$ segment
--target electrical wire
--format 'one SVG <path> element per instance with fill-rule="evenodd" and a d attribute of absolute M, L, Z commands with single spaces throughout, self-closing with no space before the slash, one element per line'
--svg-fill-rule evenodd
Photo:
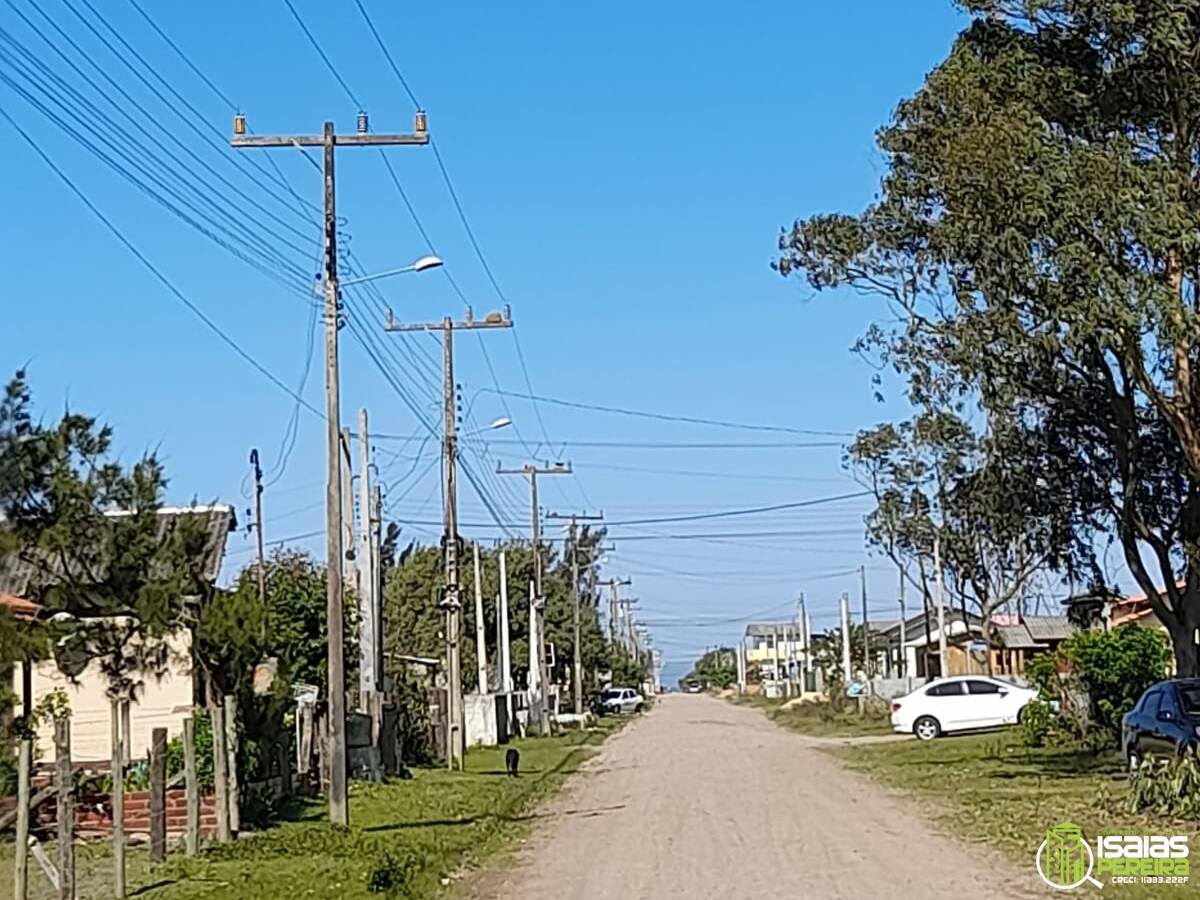
<path fill-rule="evenodd" d="M 356 108 L 359 112 L 364 108 L 332 62 L 326 54 L 317 40 L 297 11 L 291 0 L 283 0 L 295 20 L 327 68 L 337 81 Z"/>
<path fill-rule="evenodd" d="M 88 197 L 66 174 L 41 147 L 33 137 L 20 126 L 4 107 L 0 106 L 0 114 L 45 163 L 90 211 L 145 268 L 180 302 L 226 345 L 274 385 L 318 417 L 324 420 L 324 415 L 290 388 L 224 331 L 163 274 Z"/>
<path fill-rule="evenodd" d="M 508 396 L 570 408 L 602 412 L 647 419 L 724 428 L 746 431 L 783 433 L 816 436 L 853 437 L 852 433 L 829 430 L 809 429 L 764 424 L 744 423 L 690 416 L 651 412 L 543 396 L 537 396 L 532 393 L 524 394 L 496 390 L 497 393 L 503 393 Z"/>
<path fill-rule="evenodd" d="M 727 510 L 718 512 L 697 514 L 682 516 L 672 516 L 621 520 L 609 522 L 611 526 L 639 525 L 683 522 L 726 518 L 785 510 L 805 508 L 859 498 L 869 495 L 871 491 L 861 491 L 852 493 L 821 498 L 755 507 Z"/>

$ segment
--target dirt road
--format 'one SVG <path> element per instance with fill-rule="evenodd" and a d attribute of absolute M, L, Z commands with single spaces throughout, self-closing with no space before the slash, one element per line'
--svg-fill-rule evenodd
<path fill-rule="evenodd" d="M 915 896 L 928 900 L 996 900 L 1049 894 L 1032 871 L 999 863 L 986 848 L 968 847 L 934 834 L 919 818 L 877 786 L 844 770 L 810 741 L 771 724 L 759 712 L 703 696 L 670 695 L 649 714 L 612 739 L 553 803 L 514 863 L 499 864 L 472 886 L 478 900 L 681 898 L 775 897 L 850 900 Z"/>

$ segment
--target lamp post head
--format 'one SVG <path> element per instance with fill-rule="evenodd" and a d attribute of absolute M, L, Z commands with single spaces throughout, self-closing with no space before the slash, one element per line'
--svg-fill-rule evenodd
<path fill-rule="evenodd" d="M 415 261 L 411 267 L 412 271 L 421 272 L 426 270 L 440 267 L 444 265 L 443 260 L 436 256 L 430 255 L 426 255 Z"/>

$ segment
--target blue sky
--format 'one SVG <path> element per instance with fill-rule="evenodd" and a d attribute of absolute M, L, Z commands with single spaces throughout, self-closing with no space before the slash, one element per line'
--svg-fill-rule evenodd
<path fill-rule="evenodd" d="M 945 54 L 962 20 L 949 2 L 910 4 L 631 3 L 365 3 L 422 105 L 481 246 L 512 309 L 517 332 L 459 336 L 456 369 L 474 420 L 483 424 L 506 412 L 492 388 L 525 392 L 518 340 L 536 393 L 594 404 L 848 433 L 902 411 L 874 401 L 869 369 L 848 350 L 880 309 L 868 300 L 845 295 L 816 296 L 769 270 L 779 228 L 816 211 L 857 210 L 871 199 L 882 170 L 873 132 Z M 251 446 L 273 470 L 295 403 L 212 334 L 104 228 L 6 122 L 0 122 L 9 162 L 21 177 L 7 183 L 2 237 L 7 260 L 0 370 L 29 364 L 38 402 L 49 416 L 67 404 L 110 421 L 126 459 L 153 447 L 167 460 L 173 502 L 223 500 L 245 509 L 242 491 Z M 783 617 L 803 589 L 818 628 L 831 623 L 840 591 L 857 592 L 857 576 L 822 577 L 866 563 L 873 615 L 885 616 L 893 604 L 895 575 L 863 550 L 860 500 L 731 520 L 658 526 L 665 532 L 802 531 L 758 540 L 620 540 L 605 575 L 629 575 L 674 679 L 706 645 L 735 640 L 742 624 L 695 625 L 760 612 Z M 312 308 L 299 281 L 287 290 L 204 238 L 90 155 L 2 83 L 0 104 L 174 285 L 266 368 L 295 388 L 306 365 Z M 578 476 L 545 480 L 545 508 L 603 510 L 610 520 L 680 515 L 825 497 L 852 491 L 836 447 L 754 449 L 566 448 Z M 260 133 L 317 133 L 326 117 L 351 131 L 357 109 L 311 48 L 282 0 L 142 5 Z M 156 99 L 71 11 L 104 29 L 82 0 L 35 0 L 133 100 L 84 64 L 86 96 L 119 120 L 102 96 L 112 97 L 149 134 L 183 157 L 177 141 L 243 191 L 221 190 L 220 210 L 264 220 L 255 201 L 298 229 L 283 255 L 315 273 L 318 233 L 265 194 L 226 147 L 232 110 L 197 78 L 125 0 L 92 5 L 202 117 Z M 507 523 L 527 521 L 524 484 L 484 474 L 496 464 L 559 456 L 551 441 L 681 442 L 822 440 L 645 420 L 508 399 L 517 427 L 471 443 L 469 459 Z M 344 240 L 363 270 L 393 269 L 428 251 L 375 151 L 347 149 L 337 160 Z M 353 6 L 292 0 L 379 131 L 409 130 L 414 111 Z M 501 303 L 471 249 L 428 148 L 394 148 L 388 156 L 434 244 L 478 313 Z M 266 493 L 267 540 L 316 531 L 322 522 L 323 433 L 320 419 L 301 410 L 294 450 Z M 377 461 L 390 485 L 391 515 L 401 522 L 435 522 L 440 504 L 431 443 L 379 439 Z M 343 419 L 368 406 L 374 432 L 413 436 L 423 428 L 347 330 L 343 332 Z M 401 382 L 428 421 L 437 421 L 433 341 L 382 334 L 380 311 L 353 299 L 349 315 L 405 365 Z M 383 297 L 401 319 L 424 320 L 460 311 L 461 302 L 441 272 L 379 281 Z M 2 26 L 73 86 L 85 83 L 6 5 Z M 305 202 L 319 203 L 319 173 L 290 149 L 272 159 Z M 323 407 L 319 341 L 303 397 Z M 466 484 L 460 505 L 467 524 L 491 521 Z M 248 561 L 252 540 L 240 534 L 230 540 L 231 566 Z M 39 29 L 52 33 L 29 0 L 11 0 Z M 435 526 L 406 523 L 409 536 L 429 539 Z M 495 526 L 463 528 L 466 537 L 495 538 Z M 320 554 L 321 537 L 297 542 Z M 0 54 L 0 73 L 20 78 Z"/>

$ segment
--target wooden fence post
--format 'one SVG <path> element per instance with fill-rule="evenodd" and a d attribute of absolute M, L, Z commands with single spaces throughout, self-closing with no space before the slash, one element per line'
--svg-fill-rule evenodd
<path fill-rule="evenodd" d="M 220 844 L 230 841 L 230 824 L 228 812 L 228 788 L 227 769 L 228 759 L 226 751 L 224 709 L 220 699 L 214 698 L 209 710 L 211 726 L 214 787 L 216 811 L 216 839 Z"/>
<path fill-rule="evenodd" d="M 237 763 L 238 754 L 237 709 L 237 697 L 231 694 L 224 697 L 228 787 L 227 795 L 229 826 L 232 834 L 236 835 L 240 829 L 240 800 Z"/>
<path fill-rule="evenodd" d="M 152 862 L 163 862 L 166 856 L 166 775 L 167 729 L 159 727 L 152 730 L 150 773 L 150 858 Z"/>
<path fill-rule="evenodd" d="M 124 813 L 125 744 L 122 733 L 122 701 L 115 697 L 111 702 L 111 755 L 110 766 L 112 814 L 113 828 L 114 895 L 118 898 L 124 898 L 126 894 L 126 883 Z"/>
<path fill-rule="evenodd" d="M 19 750 L 16 830 L 14 852 L 14 900 L 27 900 L 28 871 L 27 867 L 30 812 L 29 808 L 30 796 L 30 777 L 32 762 L 32 741 L 28 737 L 21 740 Z"/>
<path fill-rule="evenodd" d="M 185 851 L 188 856 L 193 856 L 198 852 L 200 809 L 200 787 L 198 782 L 195 743 L 195 716 L 190 714 L 183 722 L 183 740 L 185 779 L 187 802 L 187 819 L 185 835 Z"/>
<path fill-rule="evenodd" d="M 70 719 L 58 716 L 55 720 L 55 732 L 54 736 L 56 767 L 57 807 L 57 835 L 59 855 L 59 875 L 58 900 L 75 900 L 74 817 L 74 793 L 70 746 Z"/>

